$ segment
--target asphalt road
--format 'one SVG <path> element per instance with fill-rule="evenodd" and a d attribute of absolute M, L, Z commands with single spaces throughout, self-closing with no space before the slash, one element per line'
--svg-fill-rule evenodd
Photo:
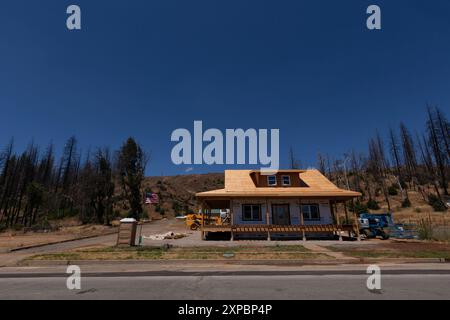
<path fill-rule="evenodd" d="M 33 274 L 12 275 L 4 274 L 0 277 L 0 299 L 208 299 L 250 299 L 263 300 L 286 299 L 428 299 L 450 299 L 450 274 L 446 272 L 430 272 L 409 270 L 407 273 L 397 272 L 382 275 L 382 291 L 369 291 L 366 286 L 367 275 L 335 272 L 319 273 L 315 272 L 289 273 L 278 275 L 274 272 L 265 274 L 237 273 L 218 275 L 211 273 L 189 273 L 185 274 L 181 272 L 169 274 L 159 273 L 125 273 L 91 274 L 81 277 L 81 290 L 68 290 L 66 286 L 66 278 L 58 274 L 37 275 Z"/>

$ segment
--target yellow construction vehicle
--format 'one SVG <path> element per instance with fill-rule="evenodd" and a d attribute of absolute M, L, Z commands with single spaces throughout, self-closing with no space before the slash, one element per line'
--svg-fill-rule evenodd
<path fill-rule="evenodd" d="M 178 216 L 177 219 L 185 220 L 186 226 L 193 230 L 197 230 L 201 227 L 203 223 L 206 225 L 222 225 L 230 223 L 230 217 L 229 210 L 213 210 L 212 214 L 193 213 L 189 213 L 183 216 Z"/>
<path fill-rule="evenodd" d="M 192 213 L 194 214 L 188 214 L 184 217 L 186 217 L 186 225 L 192 230 L 198 230 L 201 226 L 203 223 L 204 218 L 205 220 L 205 224 L 209 224 L 220 225 L 222 224 L 222 219 L 218 216 L 212 216 L 208 217 L 208 215 L 204 214 L 196 214 Z"/>

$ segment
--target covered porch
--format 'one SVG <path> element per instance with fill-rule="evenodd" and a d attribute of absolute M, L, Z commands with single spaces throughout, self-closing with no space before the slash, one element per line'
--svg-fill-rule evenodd
<path fill-rule="evenodd" d="M 291 215 L 294 219 L 281 224 L 272 217 L 273 213 L 271 210 L 273 203 L 280 203 L 280 199 L 262 198 L 254 199 L 264 203 L 263 222 L 243 221 L 237 217 L 235 211 L 236 203 L 241 204 L 244 200 L 248 201 L 248 197 L 243 198 L 235 197 L 230 198 L 216 197 L 208 197 L 199 199 L 201 211 L 205 216 L 202 223 L 201 230 L 201 235 L 203 240 L 207 240 L 210 235 L 224 233 L 228 234 L 231 241 L 239 239 L 244 235 L 258 235 L 260 240 L 268 240 L 279 239 L 281 235 L 287 239 L 292 238 L 301 239 L 306 241 L 308 237 L 312 238 L 316 235 L 328 234 L 341 240 L 343 235 L 360 240 L 359 231 L 356 215 L 348 211 L 348 203 L 354 198 L 344 197 L 338 197 L 318 199 L 317 197 L 312 198 L 304 197 L 295 197 L 283 198 L 281 202 L 288 201 L 294 206 L 298 206 Z M 322 218 L 312 221 L 305 220 L 302 207 L 312 201 L 319 201 L 326 203 L 329 207 L 332 219 L 331 220 Z M 213 209 L 221 209 L 230 216 L 225 219 L 221 219 L 219 224 L 215 219 L 210 218 L 213 214 Z M 338 207 L 342 209 L 339 214 Z"/>

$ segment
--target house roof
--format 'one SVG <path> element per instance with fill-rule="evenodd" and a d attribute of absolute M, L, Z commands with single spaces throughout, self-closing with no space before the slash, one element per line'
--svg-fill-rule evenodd
<path fill-rule="evenodd" d="M 279 173 L 288 172 L 298 174 L 300 178 L 308 187 L 257 187 L 251 177 L 252 173 L 259 173 L 259 171 L 253 170 L 225 170 L 225 188 L 221 189 L 197 193 L 196 197 L 204 199 L 211 198 L 238 197 L 282 197 L 329 198 L 350 199 L 362 195 L 357 192 L 341 189 L 336 186 L 317 170 L 313 169 L 311 170 L 280 170 Z"/>

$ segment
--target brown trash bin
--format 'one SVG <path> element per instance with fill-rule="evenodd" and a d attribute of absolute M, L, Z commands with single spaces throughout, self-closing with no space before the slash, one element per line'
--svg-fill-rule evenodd
<path fill-rule="evenodd" d="M 135 246 L 136 240 L 137 225 L 137 221 L 135 219 L 131 218 L 126 218 L 121 220 L 120 221 L 119 231 L 118 233 L 117 246 Z"/>

